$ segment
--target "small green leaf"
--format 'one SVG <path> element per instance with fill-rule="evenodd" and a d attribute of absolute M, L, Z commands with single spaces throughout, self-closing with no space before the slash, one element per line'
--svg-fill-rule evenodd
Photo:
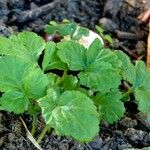
<path fill-rule="evenodd" d="M 104 40 L 108 41 L 112 46 L 113 44 L 113 40 L 111 36 L 106 34 L 105 36 L 104 34 Z"/>
<path fill-rule="evenodd" d="M 54 87 L 58 79 L 60 79 L 60 77 L 55 74 L 51 73 L 47 73 L 49 74 L 46 74 L 49 81 L 48 87 L 51 88 L 53 85 Z"/>
<path fill-rule="evenodd" d="M 42 63 L 42 67 L 44 71 L 52 69 L 58 69 L 63 70 L 67 68 L 67 65 L 64 63 L 57 57 L 56 52 L 56 44 L 53 42 L 48 42 L 46 45 L 46 47 L 44 53 L 44 58 Z"/>
<path fill-rule="evenodd" d="M 121 60 L 122 64 L 121 68 L 121 72 L 123 79 L 127 81 L 132 84 L 133 84 L 133 83 L 135 79 L 135 75 L 136 73 L 134 65 L 132 64 L 129 58 L 126 54 L 121 51 L 116 51 L 116 53 L 119 59 Z"/>
<path fill-rule="evenodd" d="M 53 34 L 57 33 L 61 35 L 61 36 L 72 35 L 75 31 L 77 28 L 77 24 L 72 22 L 73 23 L 64 23 L 58 24 L 55 22 L 56 23 L 52 22 L 51 21 L 51 25 L 46 25 L 45 30 L 45 32 L 49 34 Z"/>
<path fill-rule="evenodd" d="M 77 91 L 66 91 L 61 95 L 59 95 L 59 93 L 52 89 L 49 89 L 48 94 L 46 97 L 42 98 L 38 101 L 39 104 L 42 109 L 42 114 L 45 120 L 45 122 L 55 129 L 57 133 L 71 137 L 75 138 L 76 140 L 83 141 L 89 141 L 93 139 L 98 133 L 99 129 L 99 118 L 98 120 L 99 115 L 97 113 L 96 108 L 93 103 L 92 100 L 82 93 Z"/>
<path fill-rule="evenodd" d="M 78 27 L 74 33 L 72 38 L 75 40 L 79 40 L 82 36 L 88 36 L 89 34 L 89 29 L 82 27 L 78 26 Z"/>
<path fill-rule="evenodd" d="M 77 77 L 70 75 L 71 76 L 67 75 L 67 77 L 66 75 L 61 85 L 65 90 L 75 90 L 77 87 L 78 80 Z"/>
<path fill-rule="evenodd" d="M 46 95 L 46 90 L 49 82 L 47 76 L 45 75 L 44 74 L 39 68 L 33 68 L 30 70 L 24 75 L 23 82 L 24 91 L 27 96 L 32 99 L 38 99 Z"/>
<path fill-rule="evenodd" d="M 136 74 L 135 79 L 133 85 L 134 88 L 140 87 L 144 87 L 145 89 L 148 88 L 149 90 L 150 86 L 150 71 L 148 70 L 147 69 L 145 63 L 141 61 L 137 61 L 135 66 L 136 70 Z"/>
<path fill-rule="evenodd" d="M 22 79 L 24 74 L 28 69 L 30 67 L 29 64 L 27 64 L 23 62 L 19 59 L 11 56 L 2 56 L 0 59 L 0 91 L 3 91 L 4 92 L 8 90 L 22 90 Z"/>
<path fill-rule="evenodd" d="M 96 59 L 100 52 L 100 49 L 104 48 L 103 47 L 103 46 L 100 40 L 99 39 L 95 39 L 90 46 L 87 51 L 87 62 L 88 60 L 87 64 L 90 64 L 94 62 L 95 60 L 96 62 Z"/>
<path fill-rule="evenodd" d="M 125 111 L 124 104 L 120 100 L 122 96 L 121 92 L 120 92 L 116 90 L 117 91 L 112 91 L 108 93 L 102 94 L 103 93 L 98 93 L 95 97 L 94 99 L 96 104 L 98 105 L 98 110 L 103 119 L 109 123 L 112 123 L 118 121 L 118 119 L 119 119 L 124 116 Z"/>
<path fill-rule="evenodd" d="M 108 92 L 109 92 L 111 88 L 118 88 L 118 86 L 122 83 L 120 82 L 121 78 L 119 74 L 120 69 L 119 68 L 121 64 L 120 60 L 118 59 L 116 54 L 108 49 L 103 48 L 99 40 L 97 38 L 92 44 L 87 51 L 87 69 L 79 74 L 80 83 L 90 88 L 95 91 Z"/>
<path fill-rule="evenodd" d="M 85 46 L 83 46 L 78 43 L 74 41 L 64 41 L 60 43 L 58 43 L 57 47 L 58 49 L 57 54 L 61 60 L 65 63 L 67 63 L 67 64 L 70 69 L 71 70 L 75 71 L 82 70 L 86 67 L 85 60 L 86 62 L 85 58 L 86 56 L 85 52 L 86 54 L 86 49 L 83 47 Z"/>
<path fill-rule="evenodd" d="M 95 25 L 96 29 L 100 35 L 103 34 L 104 30 L 104 28 L 103 30 L 100 26 L 96 25 L 96 27 Z"/>
<path fill-rule="evenodd" d="M 18 91 L 7 91 L 9 92 L 5 92 L 0 99 L 0 107 L 4 110 L 9 112 L 13 112 L 17 114 L 23 113 L 28 109 L 29 101 L 23 94 L 24 93 L 22 93 Z"/>

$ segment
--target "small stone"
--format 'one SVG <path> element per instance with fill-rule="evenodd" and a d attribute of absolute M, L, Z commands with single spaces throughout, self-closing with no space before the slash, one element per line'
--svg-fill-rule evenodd
<path fill-rule="evenodd" d="M 7 136 L 3 136 L 1 137 L 0 138 L 0 148 L 2 146 L 5 141 L 6 137 Z"/>
<path fill-rule="evenodd" d="M 136 52 L 140 55 L 142 55 L 146 53 L 146 43 L 143 41 L 138 41 L 136 45 L 135 46 Z"/>
<path fill-rule="evenodd" d="M 141 130 L 137 130 L 133 128 L 130 128 L 126 130 L 128 131 L 125 132 L 125 136 L 129 138 L 132 142 L 137 143 L 141 142 L 141 140 L 142 142 L 146 134 L 147 133 Z"/>
<path fill-rule="evenodd" d="M 137 121 L 135 119 L 131 119 L 131 118 L 126 117 L 124 118 L 119 122 L 121 126 L 122 125 L 124 127 L 128 128 L 132 128 L 136 126 L 137 126 Z"/>
<path fill-rule="evenodd" d="M 144 138 L 143 142 L 144 141 L 146 143 L 150 143 L 150 133 L 148 133 Z"/>
<path fill-rule="evenodd" d="M 0 123 L 0 134 L 2 134 L 2 133 L 7 131 L 7 128 Z"/>
<path fill-rule="evenodd" d="M 118 150 L 124 150 L 130 148 L 132 148 L 132 145 L 127 143 L 127 144 L 118 145 Z"/>
<path fill-rule="evenodd" d="M 111 32 L 116 32 L 114 31 L 119 29 L 119 27 L 115 22 L 108 18 L 101 18 L 99 21 L 99 23 L 106 31 Z"/>
<path fill-rule="evenodd" d="M 69 144 L 67 143 L 60 143 L 59 146 L 59 150 L 69 150 Z"/>
<path fill-rule="evenodd" d="M 102 147 L 103 141 L 101 137 L 98 137 L 93 141 L 88 144 L 95 150 L 98 150 Z"/>
<path fill-rule="evenodd" d="M 12 142 L 14 140 L 15 136 L 15 134 L 14 133 L 10 133 L 9 132 L 8 137 L 9 142 Z"/>
<path fill-rule="evenodd" d="M 10 36 L 13 32 L 12 28 L 11 27 L 7 27 L 3 24 L 0 24 L 0 35 L 6 36 L 6 37 Z"/>

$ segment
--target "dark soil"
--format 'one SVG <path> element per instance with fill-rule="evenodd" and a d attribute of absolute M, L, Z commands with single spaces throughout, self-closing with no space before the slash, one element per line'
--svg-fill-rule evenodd
<path fill-rule="evenodd" d="M 114 40 L 114 44 L 111 48 L 117 49 L 121 49 L 131 57 L 133 61 L 137 59 L 145 59 L 146 47 L 146 41 L 148 30 L 145 24 L 140 24 L 136 17 L 144 10 L 144 5 L 141 0 L 71 0 L 0 0 L 0 34 L 6 36 L 24 30 L 34 31 L 41 35 L 44 35 L 43 29 L 45 24 L 52 20 L 60 22 L 64 19 L 72 20 L 82 25 L 94 29 L 95 24 L 99 24 L 103 25 L 107 33 L 111 34 Z M 150 124 L 146 120 L 145 116 L 139 113 L 134 102 L 128 102 L 126 105 L 126 112 L 125 117 L 113 125 L 109 125 L 105 122 L 102 122 L 99 136 L 94 139 L 93 142 L 87 143 L 78 143 L 71 139 L 57 136 L 53 132 L 47 134 L 40 146 L 45 150 L 122 150 L 128 148 L 141 148 L 150 146 Z M 32 143 L 26 138 L 25 130 L 18 116 L 4 112 L 0 112 L 0 150 L 32 150 L 36 149 Z M 22 117 L 30 130 L 32 119 L 27 115 L 23 115 Z M 42 120 L 39 119 L 38 124 L 38 130 L 35 137 L 39 134 L 43 126 Z M 150 7 L 147 3 L 146 7 Z"/>

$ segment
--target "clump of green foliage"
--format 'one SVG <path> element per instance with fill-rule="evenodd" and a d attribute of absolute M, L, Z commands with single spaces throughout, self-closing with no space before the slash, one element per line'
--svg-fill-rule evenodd
<path fill-rule="evenodd" d="M 87 142 L 92 140 L 99 132 L 99 126 L 102 120 L 104 120 L 111 124 L 123 117 L 125 112 L 124 101 L 129 100 L 130 94 L 134 94 L 138 109 L 149 117 L 150 117 L 150 74 L 143 61 L 137 61 L 134 66 L 127 55 L 120 51 L 113 51 L 103 46 L 97 38 L 87 50 L 83 45 L 78 43 L 78 38 L 83 36 L 88 35 L 89 30 L 79 26 L 75 23 L 66 23 L 58 24 L 54 22 L 46 26 L 46 31 L 51 34 L 56 33 L 62 36 L 70 36 L 70 40 L 63 39 L 58 43 L 51 42 L 46 42 L 38 35 L 32 32 L 22 32 L 16 35 L 13 35 L 8 38 L 0 37 L 0 91 L 2 95 L 0 98 L 0 110 L 3 110 L 17 114 L 21 114 L 26 112 L 33 116 L 33 123 L 32 134 L 35 134 L 36 120 L 37 114 L 41 113 L 46 125 L 45 131 L 50 128 L 54 129 L 57 134 L 70 137 L 82 142 Z M 131 84 L 128 91 L 121 91 L 119 88 L 123 80 Z M 43 131 L 39 138 L 38 143 L 43 138 Z M 78 32 L 74 32 L 78 27 Z"/>

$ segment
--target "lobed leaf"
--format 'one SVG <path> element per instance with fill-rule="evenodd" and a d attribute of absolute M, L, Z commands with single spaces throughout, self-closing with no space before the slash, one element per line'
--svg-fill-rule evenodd
<path fill-rule="evenodd" d="M 122 96 L 121 92 L 117 91 L 119 90 L 115 90 L 113 91 L 112 91 L 108 93 L 102 94 L 104 93 L 99 93 L 95 96 L 94 100 L 98 107 L 99 114 L 101 115 L 103 119 L 109 123 L 113 123 L 117 121 L 122 117 L 123 117 L 123 116 L 125 112 L 125 108 L 123 102 L 121 101 L 120 100 Z"/>
<path fill-rule="evenodd" d="M 127 81 L 132 84 L 133 84 L 133 83 L 135 79 L 135 75 L 136 73 L 134 65 L 132 64 L 129 58 L 126 54 L 121 51 L 116 51 L 116 53 L 119 59 L 121 60 L 122 64 L 121 68 L 121 72 L 123 79 Z"/>
<path fill-rule="evenodd" d="M 48 94 L 46 97 L 40 99 L 38 102 L 42 110 L 42 114 L 45 120 L 45 122 L 55 129 L 57 133 L 61 134 L 62 135 L 70 136 L 80 141 L 88 141 L 94 138 L 98 133 L 99 129 L 98 124 L 99 126 L 99 121 L 97 112 L 95 107 L 91 99 L 89 98 L 84 94 L 80 92 L 76 91 L 66 91 L 62 94 L 61 95 L 53 89 L 49 89 Z"/>
<path fill-rule="evenodd" d="M 138 109 L 142 112 L 149 116 L 150 116 L 150 74 L 149 69 L 148 71 L 144 63 L 145 62 L 139 61 L 137 61 L 135 66 L 136 70 L 136 74 L 135 79 L 133 85 L 135 98 L 138 104 Z"/>
<path fill-rule="evenodd" d="M 42 52 L 44 50 L 45 44 L 44 40 L 39 36 L 36 34 L 32 32 L 28 32 L 26 31 L 18 34 L 17 36 L 13 35 L 8 38 L 2 37 L 0 37 L 0 55 L 6 55 L 15 56 L 21 58 L 23 61 L 31 63 L 36 63 L 39 56 Z"/>

